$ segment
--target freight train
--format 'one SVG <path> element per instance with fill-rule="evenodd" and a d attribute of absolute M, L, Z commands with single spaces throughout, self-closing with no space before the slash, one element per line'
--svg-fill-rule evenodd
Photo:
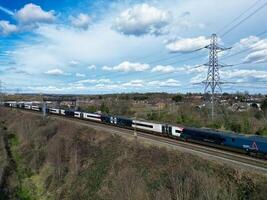
<path fill-rule="evenodd" d="M 68 110 L 56 108 L 46 108 L 46 113 L 50 114 L 57 115 L 91 121 L 120 127 L 130 129 L 135 129 L 140 131 L 185 141 L 190 142 L 197 143 L 218 148 L 237 152 L 242 153 L 256 157 L 267 159 L 267 138 L 265 137 L 253 135 L 246 135 L 229 132 L 222 132 L 214 130 L 208 129 L 199 128 L 195 128 L 158 123 L 150 122 L 142 120 L 131 119 L 125 117 L 117 116 L 95 113 L 90 113 L 72 110 Z M 21 102 L 5 102 L 3 106 L 30 110 L 38 112 L 43 112 L 43 108 L 37 105 L 33 105 L 29 103 Z"/>

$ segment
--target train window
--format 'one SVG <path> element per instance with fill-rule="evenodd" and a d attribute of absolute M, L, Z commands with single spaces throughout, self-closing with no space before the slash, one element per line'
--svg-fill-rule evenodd
<path fill-rule="evenodd" d="M 235 138 L 232 138 L 232 142 L 235 142 Z"/>
<path fill-rule="evenodd" d="M 177 133 L 181 133 L 183 131 L 177 130 L 174 131 Z"/>

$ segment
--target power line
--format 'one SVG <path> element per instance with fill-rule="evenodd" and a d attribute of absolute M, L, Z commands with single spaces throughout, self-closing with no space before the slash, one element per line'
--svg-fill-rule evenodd
<path fill-rule="evenodd" d="M 142 72 L 143 71 L 134 71 L 134 73 L 130 74 L 125 74 L 125 71 L 117 71 L 119 70 L 114 71 L 113 69 L 109 70 L 107 71 L 109 72 L 103 73 L 101 71 L 94 74 L 93 75 L 94 77 L 92 78 L 97 78 L 107 76 L 107 75 L 110 76 L 116 74 L 114 75 L 118 75 L 113 78 L 122 77 L 123 77 L 131 75 Z M 184 56 L 186 54 L 190 54 L 199 51 L 205 47 L 203 47 L 198 49 L 197 49 L 180 54 L 165 58 L 161 59 L 159 59 L 149 62 L 143 64 L 145 64 L 149 65 L 154 64 L 159 64 L 163 62 L 164 61 L 171 60 L 178 57 Z M 188 58 L 190 59 L 185 59 L 180 61 L 180 62 L 184 62 L 185 61 L 195 59 L 193 58 Z M 177 61 L 173 62 L 170 63 L 177 63 Z"/>
<path fill-rule="evenodd" d="M 231 25 L 244 15 L 253 8 L 259 3 L 263 0 L 259 0 L 255 2 L 244 11 L 230 22 L 224 26 L 216 32 L 218 34 L 223 30 L 230 26 Z"/>
<path fill-rule="evenodd" d="M 258 12 L 267 6 L 267 2 L 265 3 L 250 14 L 239 22 L 226 31 L 221 35 L 221 39 L 222 38 L 224 37 L 240 25 L 251 17 L 253 16 Z"/>
<path fill-rule="evenodd" d="M 253 47 L 249 47 L 249 48 L 236 52 L 235 53 L 226 55 L 221 57 L 221 59 L 225 59 L 236 56 L 237 55 L 247 52 L 253 49 Z M 263 31 L 257 34 L 256 37 L 259 37 L 266 34 L 267 32 L 267 30 Z"/>
<path fill-rule="evenodd" d="M 122 71 L 112 71 L 114 72 L 109 71 L 108 72 L 103 74 L 103 73 L 100 72 L 93 77 L 91 78 L 98 79 L 103 78 L 107 76 L 109 77 L 116 78 L 131 76 L 141 73 L 146 72 L 144 71 L 136 71 L 132 72 L 131 71 L 127 72 L 128 74 L 126 74 Z M 184 62 L 194 60 L 194 59 L 202 57 L 202 55 L 199 55 L 195 56 L 191 56 L 191 57 L 173 62 L 162 64 L 160 65 L 169 65 L 176 64 L 178 62 Z M 190 54 L 199 51 L 204 48 L 204 47 L 186 53 L 186 54 Z M 184 54 L 174 55 L 173 57 L 184 56 Z M 158 62 L 161 61 L 168 60 L 168 58 L 166 59 L 157 60 Z M 152 61 L 154 62 L 155 65 L 156 63 L 156 61 Z M 146 64 L 151 64 L 152 62 L 148 63 Z M 154 74 L 152 77 L 155 76 Z M 172 71 L 171 73 L 173 73 Z M 156 76 L 158 76 L 157 74 Z M 167 73 L 168 75 L 168 72 Z"/>

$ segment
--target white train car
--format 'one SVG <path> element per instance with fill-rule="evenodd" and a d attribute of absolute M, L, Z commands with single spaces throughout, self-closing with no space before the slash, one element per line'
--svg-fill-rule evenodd
<path fill-rule="evenodd" d="M 26 109 L 31 110 L 31 105 L 27 104 L 23 107 Z"/>
<path fill-rule="evenodd" d="M 86 119 L 90 120 L 97 121 L 101 122 L 101 115 L 97 114 L 89 113 L 83 113 L 83 118 Z"/>
<path fill-rule="evenodd" d="M 153 123 L 149 122 L 145 122 L 136 120 L 133 120 L 132 123 L 132 127 L 137 129 L 151 131 L 159 133 L 163 132 L 162 131 L 162 125 L 160 124 Z"/>
<path fill-rule="evenodd" d="M 60 112 L 61 115 L 65 115 L 65 110 L 61 109 Z"/>
<path fill-rule="evenodd" d="M 35 111 L 39 111 L 39 106 L 31 106 L 31 109 Z"/>
<path fill-rule="evenodd" d="M 82 113 L 78 111 L 75 111 L 74 113 L 74 117 L 77 118 L 82 118 Z"/>
<path fill-rule="evenodd" d="M 9 107 L 12 107 L 12 104 L 15 102 L 11 101 L 7 101 L 9 102 L 5 102 L 5 105 Z"/>
<path fill-rule="evenodd" d="M 176 137 L 180 137 L 182 133 L 184 128 L 172 126 L 172 135 Z"/>
<path fill-rule="evenodd" d="M 56 114 L 60 114 L 60 109 L 56 109 L 52 108 L 48 110 L 50 110 L 50 113 Z"/>
<path fill-rule="evenodd" d="M 12 107 L 16 108 L 17 107 L 17 103 L 16 102 L 12 102 L 11 104 L 11 108 Z"/>

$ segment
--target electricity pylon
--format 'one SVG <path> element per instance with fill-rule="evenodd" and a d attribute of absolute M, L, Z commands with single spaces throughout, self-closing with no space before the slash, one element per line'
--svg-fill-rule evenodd
<path fill-rule="evenodd" d="M 212 121 L 214 118 L 214 113 L 215 113 L 214 109 L 214 105 L 216 88 L 217 88 L 221 91 L 222 91 L 221 86 L 222 82 L 220 80 L 220 75 L 219 70 L 221 67 L 225 67 L 225 65 L 223 65 L 219 64 L 218 57 L 218 52 L 224 51 L 229 49 L 231 48 L 227 48 L 221 47 L 217 44 L 218 41 L 217 36 L 216 34 L 212 34 L 211 39 L 211 41 L 209 45 L 205 47 L 205 48 L 210 50 L 209 55 L 209 63 L 204 65 L 208 66 L 208 70 L 207 77 L 205 81 L 202 82 L 205 83 L 205 93 L 209 92 L 210 89 L 211 93 L 211 111 Z"/>

